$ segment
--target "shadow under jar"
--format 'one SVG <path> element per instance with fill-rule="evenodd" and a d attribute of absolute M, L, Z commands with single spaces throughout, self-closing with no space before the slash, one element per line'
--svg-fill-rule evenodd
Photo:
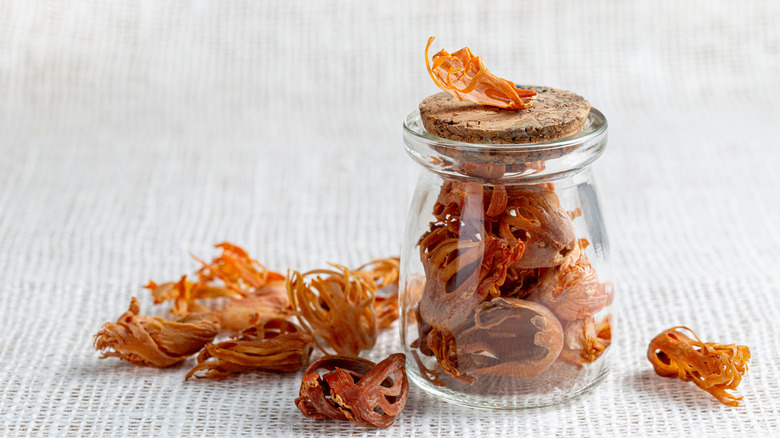
<path fill-rule="evenodd" d="M 524 144 L 490 144 L 455 141 L 432 135 L 425 129 L 419 110 L 409 115 L 404 122 L 404 141 L 408 154 L 423 167 L 412 202 L 403 243 L 401 265 L 401 337 L 411 380 L 428 392 L 453 403 L 475 407 L 509 409 L 543 406 L 558 403 L 587 391 L 606 376 L 613 327 L 610 307 L 615 295 L 608 263 L 608 243 L 590 165 L 606 148 L 607 121 L 599 111 L 591 108 L 578 132 L 555 140 Z"/>

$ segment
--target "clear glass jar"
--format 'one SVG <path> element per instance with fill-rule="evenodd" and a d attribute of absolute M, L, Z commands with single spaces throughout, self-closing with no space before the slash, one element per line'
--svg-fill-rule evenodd
<path fill-rule="evenodd" d="M 401 337 L 411 380 L 426 391 L 458 405 L 506 409 L 543 406 L 558 403 L 587 391 L 608 374 L 612 324 L 611 304 L 615 295 L 608 260 L 608 241 L 590 165 L 604 150 L 607 139 L 607 121 L 600 112 L 592 108 L 583 129 L 575 135 L 549 142 L 518 145 L 473 144 L 443 139 L 427 133 L 416 110 L 404 122 L 404 141 L 408 154 L 423 167 L 409 213 L 401 259 Z"/>

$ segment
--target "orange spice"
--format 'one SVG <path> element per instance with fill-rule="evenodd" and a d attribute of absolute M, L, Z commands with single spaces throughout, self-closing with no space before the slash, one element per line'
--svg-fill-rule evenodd
<path fill-rule="evenodd" d="M 513 110 L 527 109 L 531 106 L 537 94 L 535 91 L 516 88 L 513 82 L 500 78 L 489 72 L 483 63 L 482 58 L 473 54 L 467 46 L 451 54 L 442 49 L 430 59 L 428 53 L 435 36 L 428 39 L 425 51 L 426 65 L 431 78 L 437 86 L 459 100 Z"/>
<path fill-rule="evenodd" d="M 690 328 L 678 326 L 664 331 L 651 341 L 647 353 L 648 360 L 652 363 L 657 374 L 664 377 L 677 377 L 684 381 L 692 381 L 700 388 L 708 392 L 724 404 L 737 407 L 742 398 L 734 396 L 727 391 L 736 389 L 747 370 L 751 352 L 747 346 L 702 342 Z M 695 339 L 686 336 L 680 330 L 687 330 Z"/>

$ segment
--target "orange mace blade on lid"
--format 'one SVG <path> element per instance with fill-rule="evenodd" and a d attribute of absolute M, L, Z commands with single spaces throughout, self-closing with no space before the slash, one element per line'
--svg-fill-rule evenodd
<path fill-rule="evenodd" d="M 517 89 L 513 82 L 500 78 L 491 73 L 485 68 L 481 57 L 475 56 L 467 46 L 452 54 L 442 50 L 429 59 L 428 55 L 430 47 L 435 37 L 429 37 L 425 51 L 426 63 L 429 74 L 436 85 L 459 100 L 513 110 L 526 109 L 532 105 L 537 93 L 531 90 Z"/>

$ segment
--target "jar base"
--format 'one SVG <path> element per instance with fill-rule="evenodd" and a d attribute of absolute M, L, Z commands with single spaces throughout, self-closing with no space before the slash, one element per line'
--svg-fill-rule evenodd
<path fill-rule="evenodd" d="M 490 396 L 466 393 L 434 385 L 429 381 L 413 372 L 407 372 L 409 379 L 424 391 L 433 396 L 449 403 L 470 408 L 498 410 L 514 410 L 538 408 L 559 404 L 573 399 L 589 391 L 603 381 L 610 372 L 610 366 L 605 366 L 594 376 L 580 386 L 563 390 L 557 389 L 545 394 L 523 394 L 509 395 L 505 394 Z"/>

